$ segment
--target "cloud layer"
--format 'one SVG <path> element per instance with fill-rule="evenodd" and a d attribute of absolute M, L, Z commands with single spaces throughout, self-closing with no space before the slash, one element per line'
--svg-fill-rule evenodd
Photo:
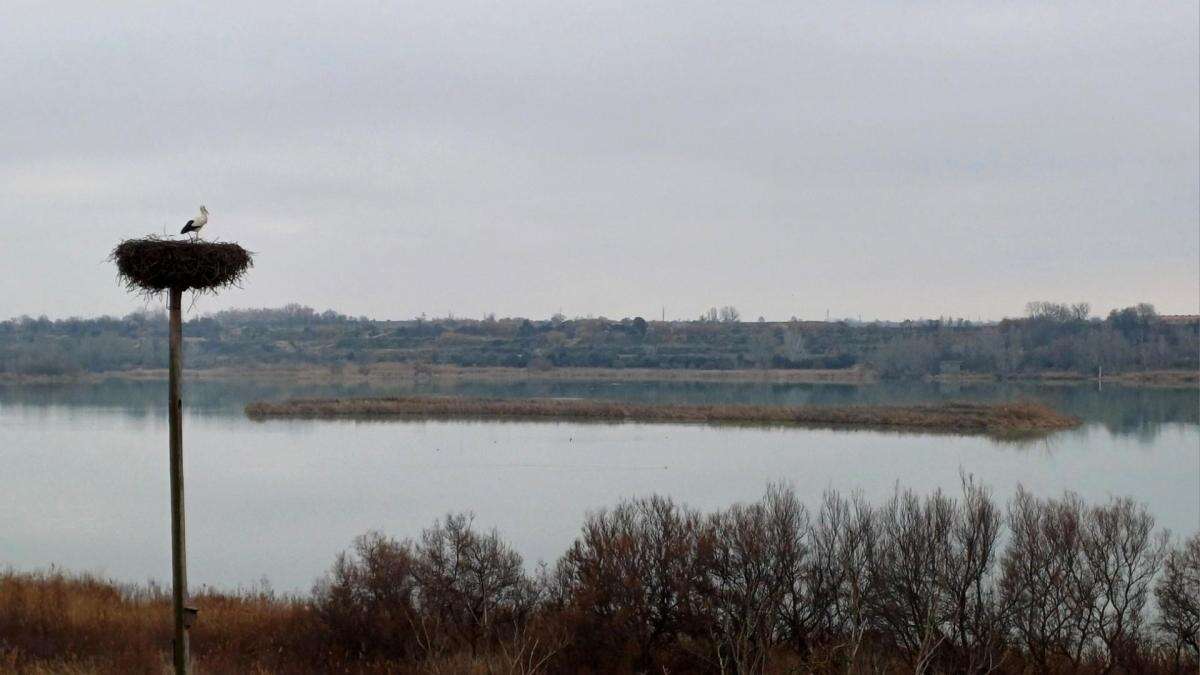
<path fill-rule="evenodd" d="M 202 202 L 213 212 L 207 236 L 240 241 L 260 254 L 245 290 L 201 302 L 200 310 L 297 302 L 375 316 L 588 314 L 692 317 L 711 305 L 736 304 L 747 316 L 982 316 L 1014 315 L 1028 299 L 1090 300 L 1098 310 L 1147 300 L 1170 312 L 1200 311 L 1200 19 L 1196 3 L 930 3 L 658 2 L 249 3 L 242 7 L 172 3 L 41 3 L 20 1 L 0 7 L 0 270 L 0 315 L 121 313 L 139 305 L 119 290 L 104 257 L 118 238 L 178 229 Z"/>

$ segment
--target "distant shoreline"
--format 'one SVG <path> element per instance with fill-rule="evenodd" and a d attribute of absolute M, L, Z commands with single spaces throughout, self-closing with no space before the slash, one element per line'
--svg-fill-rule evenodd
<path fill-rule="evenodd" d="M 955 403 L 903 406 L 873 405 L 833 406 L 697 405 L 660 405 L 589 399 L 502 399 L 446 396 L 407 396 L 397 397 L 292 399 L 279 402 L 257 401 L 246 406 L 245 412 L 250 419 L 294 418 L 433 419 L 483 419 L 673 423 L 740 424 L 848 429 L 865 429 L 986 435 L 996 437 L 1039 435 L 1079 427 L 1080 420 L 1037 403 L 1025 402 L 998 404 Z"/>
<path fill-rule="evenodd" d="M 310 365 L 255 368 L 225 367 L 185 371 L 188 379 L 209 380 L 242 380 L 251 379 L 319 384 L 346 383 L 386 383 L 399 381 L 534 382 L 600 381 L 605 382 L 664 382 L 870 385 L 884 382 L 872 371 L 858 368 L 815 370 L 785 369 L 701 370 L 679 369 L 564 367 L 546 369 L 495 367 L 464 367 L 449 365 L 424 366 L 389 362 L 363 366 L 351 364 L 330 367 Z M 48 376 L 0 374 L 0 385 L 96 383 L 107 380 L 154 381 L 167 379 L 166 368 Z M 953 384 L 1004 382 L 1067 384 L 1097 383 L 1096 377 L 1066 372 L 1045 372 L 1003 379 L 991 374 L 965 373 L 896 381 L 930 381 Z M 1183 388 L 1200 387 L 1200 371 L 1162 370 L 1106 374 L 1101 383 L 1125 386 Z"/>

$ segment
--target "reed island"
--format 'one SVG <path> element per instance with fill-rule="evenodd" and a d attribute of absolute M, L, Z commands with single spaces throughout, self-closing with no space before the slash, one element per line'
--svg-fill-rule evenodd
<path fill-rule="evenodd" d="M 251 419 L 286 418 L 441 419 L 483 419 L 687 423 L 781 426 L 845 429 L 868 429 L 920 432 L 987 435 L 996 437 L 1039 435 L 1078 427 L 1080 420 L 1033 401 L 994 404 L 960 403 L 897 406 L 885 405 L 835 406 L 698 405 L 663 405 L 587 399 L 513 399 L 436 396 L 401 396 L 360 398 L 296 398 L 277 402 L 259 401 L 246 406 L 245 412 Z"/>

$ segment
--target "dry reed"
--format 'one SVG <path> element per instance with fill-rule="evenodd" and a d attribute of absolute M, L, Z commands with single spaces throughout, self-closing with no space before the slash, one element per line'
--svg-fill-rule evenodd
<path fill-rule="evenodd" d="M 255 402 L 246 406 L 246 414 L 253 419 L 285 417 L 300 418 L 477 418 L 663 422 L 689 422 L 719 424 L 755 424 L 839 428 L 863 428 L 1001 436 L 1045 433 L 1077 427 L 1081 421 L 1040 404 L 1031 402 L 996 404 L 957 403 L 905 406 L 800 406 L 794 407 L 750 405 L 654 405 L 602 400 L 558 399 L 503 399 L 409 396 L 399 397 L 329 399 L 293 399 L 280 402 Z"/>

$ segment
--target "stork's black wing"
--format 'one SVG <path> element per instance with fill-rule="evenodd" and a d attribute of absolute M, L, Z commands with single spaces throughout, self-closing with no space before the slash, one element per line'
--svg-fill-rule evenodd
<path fill-rule="evenodd" d="M 185 234 L 193 230 L 193 226 L 194 220 L 189 220 L 181 231 L 180 235 L 181 234 Z"/>

